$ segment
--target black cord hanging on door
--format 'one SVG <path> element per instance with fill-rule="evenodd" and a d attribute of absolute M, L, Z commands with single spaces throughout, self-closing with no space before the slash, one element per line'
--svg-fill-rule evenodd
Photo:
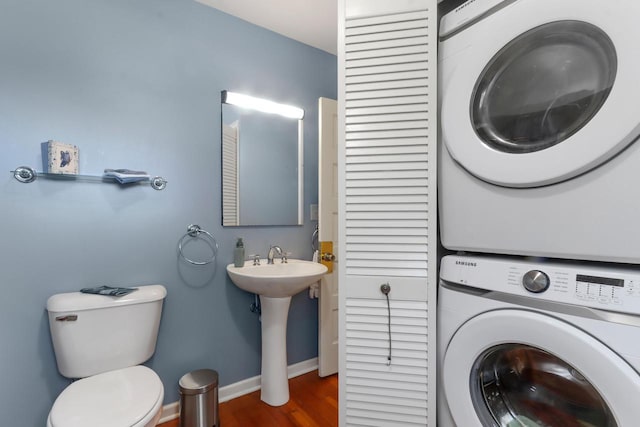
<path fill-rule="evenodd" d="M 388 313 L 388 332 L 389 340 L 388 338 L 389 346 L 387 366 L 391 366 L 392 346 L 391 323 L 390 303 L 389 294 L 391 290 L 389 283 L 381 284 L 380 290 L 386 297 Z"/>

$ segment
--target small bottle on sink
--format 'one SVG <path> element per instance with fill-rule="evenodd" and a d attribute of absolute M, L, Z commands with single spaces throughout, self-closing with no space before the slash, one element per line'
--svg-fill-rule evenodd
<path fill-rule="evenodd" d="M 236 243 L 236 247 L 234 249 L 234 266 L 237 267 L 244 267 L 245 251 L 244 246 L 242 238 L 238 238 Z"/>

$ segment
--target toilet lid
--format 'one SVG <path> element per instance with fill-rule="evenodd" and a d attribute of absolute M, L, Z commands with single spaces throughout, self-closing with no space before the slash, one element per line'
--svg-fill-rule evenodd
<path fill-rule="evenodd" d="M 50 419 L 52 427 L 129 427 L 134 425 L 145 417 L 156 405 L 163 395 L 163 387 L 160 379 L 155 372 L 145 366 L 135 366 L 85 378 L 71 384 L 57 398 L 51 410 Z"/>

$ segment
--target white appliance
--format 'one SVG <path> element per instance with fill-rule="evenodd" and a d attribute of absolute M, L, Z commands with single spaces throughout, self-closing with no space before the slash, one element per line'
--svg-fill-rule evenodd
<path fill-rule="evenodd" d="M 441 137 L 439 191 L 442 244 L 448 249 L 483 252 L 633 263 L 640 263 L 640 197 L 632 191 L 640 181 L 640 144 L 635 142 L 640 132 L 640 24 L 640 2 L 619 0 L 472 0 L 463 4 L 441 19 L 439 62 Z"/>
<path fill-rule="evenodd" d="M 602 268 L 584 263 L 569 264 L 509 257 L 476 257 L 452 255 L 442 258 L 438 301 L 439 427 L 545 426 L 560 427 L 625 427 L 638 425 L 638 401 L 629 396 L 640 396 L 640 269 Z"/>
<path fill-rule="evenodd" d="M 161 380 L 153 370 L 140 365 L 151 357 L 155 350 L 163 302 L 167 290 L 161 285 L 139 286 L 136 291 L 125 296 L 115 297 L 76 292 L 53 295 L 46 302 L 53 345 L 59 372 L 67 378 L 82 378 L 66 387 L 55 401 L 48 416 L 47 427 L 154 427 L 161 416 L 164 390 Z"/>

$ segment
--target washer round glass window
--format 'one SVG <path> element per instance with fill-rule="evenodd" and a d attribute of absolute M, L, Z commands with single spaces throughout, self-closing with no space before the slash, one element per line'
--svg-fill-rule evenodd
<path fill-rule="evenodd" d="M 582 426 L 619 427 L 611 410 L 597 390 L 577 369 L 554 355 L 535 347 L 519 344 L 502 344 L 489 349 L 477 359 L 470 378 L 471 393 L 475 408 L 484 425 L 505 427 L 520 426 L 557 427 Z"/>
<path fill-rule="evenodd" d="M 511 42 L 495 55 L 483 71 L 477 83 L 472 97 L 471 116 L 476 132 L 487 145 L 500 151 L 511 153 L 525 153 L 538 151 L 557 144 L 568 138 L 586 125 L 602 106 L 609 95 L 615 79 L 617 67 L 615 48 L 609 37 L 594 25 L 579 21 L 558 21 L 537 27 L 523 34 Z"/>

